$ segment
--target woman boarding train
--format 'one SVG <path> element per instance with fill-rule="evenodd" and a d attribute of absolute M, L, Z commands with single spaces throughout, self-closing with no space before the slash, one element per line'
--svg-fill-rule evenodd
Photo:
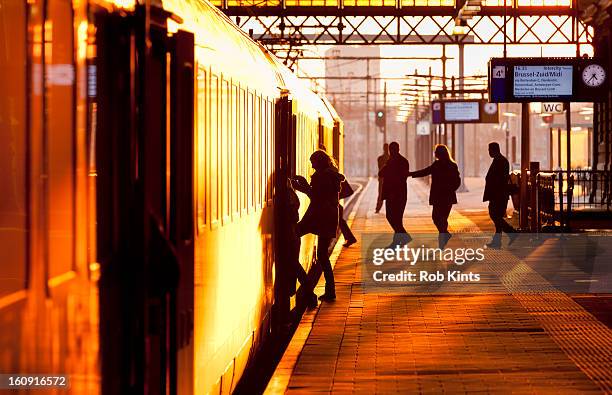
<path fill-rule="evenodd" d="M 339 196 L 341 185 L 345 181 L 345 177 L 335 167 L 332 159 L 324 150 L 317 150 L 310 157 L 310 161 L 315 171 L 311 178 L 310 184 L 302 177 L 297 177 L 291 181 L 294 188 L 308 195 L 311 201 L 309 206 L 301 221 L 297 225 L 297 233 L 298 237 L 311 233 L 318 236 L 317 249 L 317 261 L 321 266 L 325 279 L 325 293 L 318 298 L 323 301 L 332 301 L 336 299 L 334 277 L 329 256 L 329 249 L 331 242 L 335 237 L 339 224 Z"/>

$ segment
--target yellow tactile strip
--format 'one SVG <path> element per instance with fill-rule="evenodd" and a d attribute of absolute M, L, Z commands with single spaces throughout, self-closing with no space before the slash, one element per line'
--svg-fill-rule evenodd
<path fill-rule="evenodd" d="M 359 267 L 359 245 L 342 252 L 335 269 L 338 298 L 336 303 L 323 305 L 314 320 L 310 334 L 299 351 L 286 391 L 292 393 L 332 392 L 347 393 L 434 393 L 501 392 L 524 393 L 600 393 L 601 389 L 578 367 L 575 358 L 568 358 L 567 351 L 542 323 L 539 317 L 512 294 L 446 296 L 363 293 Z M 383 215 L 376 215 L 371 211 L 375 197 L 374 183 L 366 190 L 353 227 L 357 234 L 366 231 L 387 230 Z M 410 232 L 433 231 L 427 209 L 419 201 L 409 204 L 407 226 Z M 453 213 L 451 228 L 456 230 L 471 223 Z M 577 339 L 573 347 L 580 350 L 581 340 Z M 275 391 L 268 387 L 269 393 L 286 392 L 279 389 Z M 608 369 L 602 363 L 599 368 Z"/>
<path fill-rule="evenodd" d="M 502 282 L 515 298 L 532 316 L 536 318 L 539 324 L 546 332 L 586 375 L 594 381 L 606 392 L 612 392 L 612 331 L 571 298 L 562 292 L 556 290 L 539 274 L 523 262 L 517 263 L 518 259 L 507 251 L 501 250 L 493 258 Z M 544 291 L 539 293 L 526 293 L 521 291 L 525 282 L 532 284 L 533 289 L 539 289 Z M 457 217 L 463 217 L 465 222 L 470 220 L 457 212 Z"/>

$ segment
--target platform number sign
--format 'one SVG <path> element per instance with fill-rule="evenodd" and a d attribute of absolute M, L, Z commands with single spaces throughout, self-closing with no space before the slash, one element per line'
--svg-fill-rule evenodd
<path fill-rule="evenodd" d="M 503 66 L 495 66 L 493 69 L 493 78 L 496 79 L 504 79 L 505 77 L 505 67 Z"/>

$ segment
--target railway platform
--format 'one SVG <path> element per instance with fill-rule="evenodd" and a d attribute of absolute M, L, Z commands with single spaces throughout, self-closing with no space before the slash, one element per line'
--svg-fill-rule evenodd
<path fill-rule="evenodd" d="M 525 393 L 612 393 L 612 332 L 610 328 L 610 298 L 602 295 L 573 295 L 554 290 L 526 294 L 509 290 L 503 293 L 450 295 L 368 292 L 364 290 L 360 265 L 360 244 L 342 250 L 340 241 L 332 254 L 338 298 L 334 303 L 321 303 L 318 309 L 306 312 L 267 387 L 266 393 L 466 393 L 470 392 Z M 468 183 L 469 192 L 458 195 L 460 203 L 454 207 L 449 221 L 451 232 L 493 232 L 485 204 L 481 202 L 482 182 L 472 178 Z M 356 235 L 366 232 L 389 232 L 384 212 L 375 215 L 376 179 L 366 184 L 349 220 Z M 420 181 L 409 179 L 409 195 L 404 222 L 409 233 L 435 232 L 427 202 L 428 186 Z M 322 293 L 323 279 L 315 291 Z"/>

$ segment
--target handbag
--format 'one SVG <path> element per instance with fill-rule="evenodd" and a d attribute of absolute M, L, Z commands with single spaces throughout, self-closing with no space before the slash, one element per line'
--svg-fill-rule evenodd
<path fill-rule="evenodd" d="M 339 199 L 344 199 L 349 197 L 354 194 L 354 191 L 348 182 L 346 180 L 341 183 L 339 195 Z"/>
<path fill-rule="evenodd" d="M 454 177 L 453 186 L 453 191 L 457 191 L 461 185 L 461 179 L 459 171 L 457 170 L 455 173 Z"/>

